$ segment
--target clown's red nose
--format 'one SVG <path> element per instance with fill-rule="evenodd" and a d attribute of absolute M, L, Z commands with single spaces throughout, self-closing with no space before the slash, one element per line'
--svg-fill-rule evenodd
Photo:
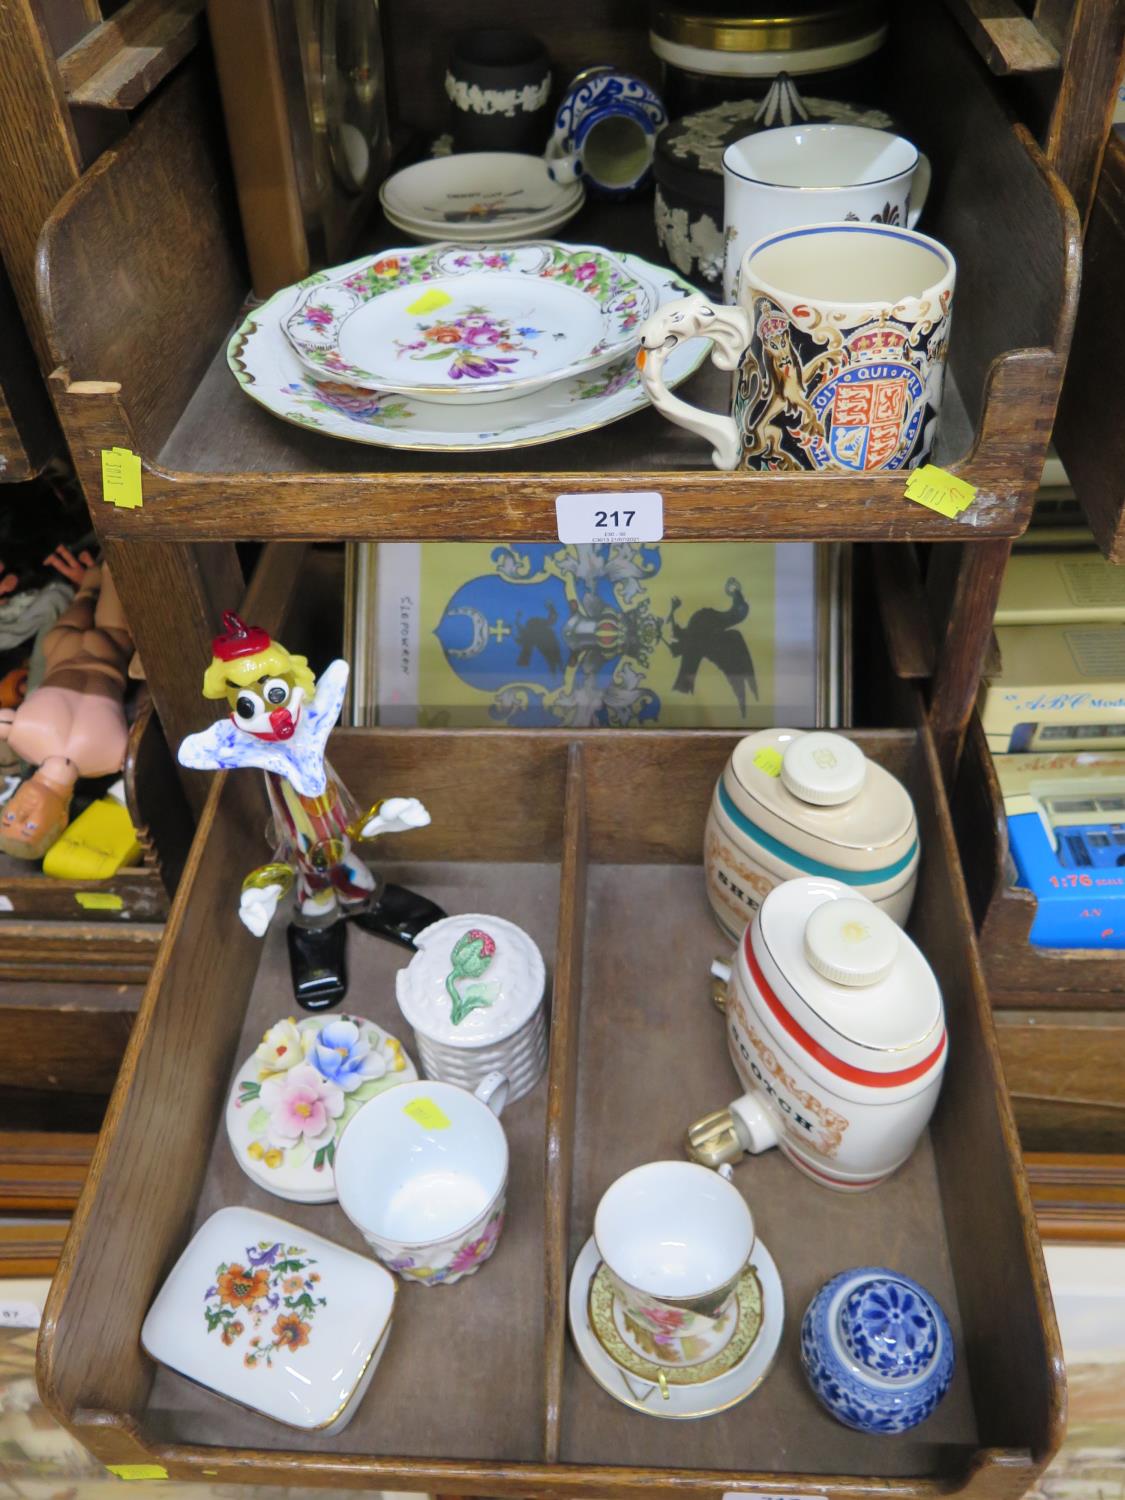
<path fill-rule="evenodd" d="M 288 708 L 280 708 L 270 713 L 270 723 L 273 731 L 279 739 L 286 740 L 293 735 L 296 725 Z"/>

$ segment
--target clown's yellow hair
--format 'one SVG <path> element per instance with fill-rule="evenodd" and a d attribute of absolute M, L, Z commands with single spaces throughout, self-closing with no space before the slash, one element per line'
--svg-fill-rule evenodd
<path fill-rule="evenodd" d="M 240 687 L 251 685 L 263 677 L 288 675 L 310 697 L 314 694 L 316 680 L 304 656 L 290 654 L 280 643 L 272 642 L 266 650 L 229 661 L 214 657 L 205 673 L 203 683 L 203 697 L 210 699 L 225 698 L 229 686 Z"/>

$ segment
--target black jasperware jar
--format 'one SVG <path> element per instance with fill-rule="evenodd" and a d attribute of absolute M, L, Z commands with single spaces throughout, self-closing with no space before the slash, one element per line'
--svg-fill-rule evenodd
<path fill-rule="evenodd" d="M 462 32 L 453 42 L 444 84 L 451 108 L 451 125 L 456 151 L 508 151 L 538 155 L 543 152 L 550 127 L 551 62 L 544 46 L 531 34 L 516 30 L 479 28 Z"/>

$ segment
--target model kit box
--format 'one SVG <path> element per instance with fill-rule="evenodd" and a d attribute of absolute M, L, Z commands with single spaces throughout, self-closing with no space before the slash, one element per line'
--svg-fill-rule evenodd
<path fill-rule="evenodd" d="M 996 754 L 1009 752 L 1125 748 L 1125 624 L 999 625 L 996 630 L 1002 666 L 981 688 L 978 706 L 990 749 Z"/>
<path fill-rule="evenodd" d="M 1032 891 L 1038 904 L 1030 942 L 1048 948 L 1125 948 L 1125 753 L 1082 753 L 1053 755 L 1019 754 L 993 757 L 1004 800 L 1010 846 L 1018 883 Z"/>
<path fill-rule="evenodd" d="M 1125 623 L 1125 570 L 1106 561 L 1098 551 L 1071 551 L 1034 552 L 1012 556 L 1006 569 L 995 617 L 995 625 L 1025 625 L 1055 623 Z"/>

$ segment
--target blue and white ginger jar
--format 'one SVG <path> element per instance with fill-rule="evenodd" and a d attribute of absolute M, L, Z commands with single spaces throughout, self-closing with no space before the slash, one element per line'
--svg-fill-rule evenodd
<path fill-rule="evenodd" d="M 827 1410 L 843 1424 L 863 1432 L 893 1434 L 908 1431 L 932 1414 L 948 1390 L 954 1370 L 954 1346 L 949 1324 L 937 1301 L 913 1279 L 885 1268 L 865 1267 L 843 1271 L 823 1285 L 808 1307 L 801 1328 L 801 1362 L 812 1390 Z"/>

